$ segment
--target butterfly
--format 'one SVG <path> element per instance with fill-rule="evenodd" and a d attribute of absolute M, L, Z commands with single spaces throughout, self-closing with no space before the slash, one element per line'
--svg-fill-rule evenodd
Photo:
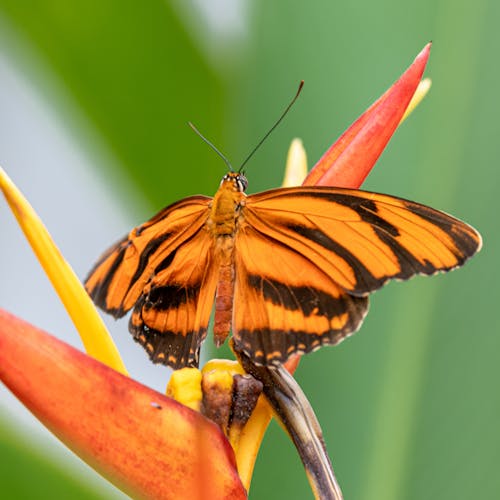
<path fill-rule="evenodd" d="M 246 354 L 257 364 L 269 366 L 286 361 L 293 354 L 313 351 L 324 345 L 334 345 L 359 329 L 368 309 L 368 295 L 392 279 L 406 280 L 417 274 L 428 275 L 457 268 L 481 248 L 481 236 L 475 229 L 458 219 L 424 205 L 392 196 L 359 190 L 330 187 L 280 188 L 246 196 L 248 181 L 242 173 L 231 171 L 224 176 L 214 197 L 192 196 L 172 204 L 135 229 L 104 253 L 86 278 L 85 286 L 95 304 L 118 319 L 133 308 L 128 327 L 135 340 L 144 346 L 153 362 L 165 364 L 175 369 L 198 365 L 200 345 L 205 338 L 213 309 L 215 309 L 213 332 L 215 344 L 220 346 L 231 331 L 235 349 Z"/>

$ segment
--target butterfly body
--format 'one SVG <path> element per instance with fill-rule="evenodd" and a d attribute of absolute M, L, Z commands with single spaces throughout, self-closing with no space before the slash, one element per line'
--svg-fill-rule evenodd
<path fill-rule="evenodd" d="M 193 196 L 170 205 L 150 220 L 132 231 L 103 255 L 87 278 L 86 287 L 96 304 L 118 318 L 133 308 L 129 328 L 135 339 L 145 347 L 153 361 L 174 367 L 197 366 L 200 345 L 207 333 L 208 324 L 215 301 L 214 338 L 216 345 L 221 345 L 231 330 L 236 349 L 242 350 L 257 363 L 268 365 L 284 361 L 292 354 L 312 351 L 323 345 L 334 345 L 359 328 L 368 310 L 368 295 L 392 279 L 407 279 L 416 274 L 432 274 L 460 266 L 481 247 L 481 237 L 473 228 L 455 218 L 426 206 L 391 196 L 355 190 L 325 187 L 280 188 L 248 196 L 244 193 L 248 182 L 242 174 L 230 172 L 223 179 L 215 197 Z"/>
<path fill-rule="evenodd" d="M 217 257 L 218 276 L 215 301 L 215 307 L 214 326 L 213 330 L 215 343 L 218 347 L 223 344 L 231 328 L 234 287 L 234 241 L 245 199 L 246 180 L 242 175 L 235 173 L 230 173 L 223 177 L 220 187 L 211 203 L 210 215 L 207 221 L 207 226 L 213 238 L 213 255 Z"/>

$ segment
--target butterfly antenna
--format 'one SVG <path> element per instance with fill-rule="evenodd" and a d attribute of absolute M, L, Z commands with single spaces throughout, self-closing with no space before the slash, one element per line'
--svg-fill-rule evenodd
<path fill-rule="evenodd" d="M 219 151 L 220 150 L 206 138 L 201 133 L 191 122 L 188 122 L 188 124 L 198 136 L 216 152 L 223 160 L 226 164 L 228 168 L 231 172 L 235 172 L 231 164 L 224 154 L 223 153 Z"/>
<path fill-rule="evenodd" d="M 243 162 L 240 167 L 238 171 L 242 173 L 242 170 L 245 165 L 254 154 L 260 147 L 268 137 L 280 123 L 286 115 L 295 102 L 299 96 L 302 90 L 304 83 L 304 79 L 300 83 L 296 94 L 279 118 L 271 128 L 260 141 L 251 152 Z"/>

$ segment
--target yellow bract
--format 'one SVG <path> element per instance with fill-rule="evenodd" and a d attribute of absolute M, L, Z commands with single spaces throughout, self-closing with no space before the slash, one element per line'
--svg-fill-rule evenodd
<path fill-rule="evenodd" d="M 196 411 L 200 411 L 201 407 L 202 397 L 201 383 L 202 377 L 200 370 L 196 368 L 185 367 L 185 368 L 173 372 L 168 383 L 166 394 L 182 404 Z"/>
<path fill-rule="evenodd" d="M 59 296 L 79 333 L 87 353 L 91 356 L 119 372 L 128 375 L 127 370 L 111 337 L 82 284 L 53 241 L 44 225 L 31 206 L 0 166 L 0 188 L 33 250 Z"/>

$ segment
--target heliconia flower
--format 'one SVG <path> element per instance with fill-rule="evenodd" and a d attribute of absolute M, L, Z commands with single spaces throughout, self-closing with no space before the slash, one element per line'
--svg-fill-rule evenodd
<path fill-rule="evenodd" d="M 241 419 L 231 419 L 218 409 L 238 404 L 237 399 L 246 389 L 236 389 L 244 371 L 237 362 L 209 362 L 201 371 L 189 368 L 174 372 L 166 396 L 150 389 L 129 378 L 122 360 L 93 305 L 73 272 L 57 249 L 43 225 L 22 195 L 0 167 L 0 187 L 20 225 L 78 329 L 88 355 L 84 354 L 7 312 L 0 310 L 0 379 L 57 437 L 101 474 L 130 495 L 142 498 L 232 498 L 246 498 L 258 449 L 272 413 L 267 401 L 255 391 L 254 412 Z M 285 185 L 330 185 L 357 188 L 369 173 L 399 123 L 425 93 L 428 82 L 420 83 L 430 50 L 430 43 L 422 51 L 401 78 L 350 127 L 325 154 L 303 181 L 307 171 L 306 157 L 301 141 L 292 142 L 287 163 Z M 315 470 L 307 470 L 315 494 L 320 497 L 322 485 Z M 300 359 L 296 355 L 286 365 L 292 374 Z M 330 492 L 331 498 L 341 498 L 340 489 Z M 211 412 L 210 393 L 216 402 Z M 218 406 L 218 401 L 227 401 L 226 406 Z"/>

